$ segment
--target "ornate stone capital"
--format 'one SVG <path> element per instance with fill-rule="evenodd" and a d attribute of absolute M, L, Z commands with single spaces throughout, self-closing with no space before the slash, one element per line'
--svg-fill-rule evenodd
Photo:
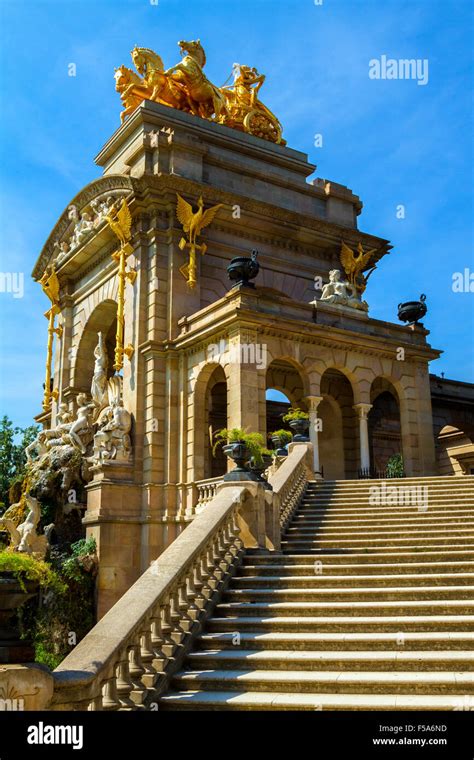
<path fill-rule="evenodd" d="M 360 403 L 353 405 L 353 409 L 358 413 L 359 419 L 367 419 L 368 414 L 372 407 L 372 404 L 363 403 Z"/>
<path fill-rule="evenodd" d="M 307 402 L 308 406 L 308 412 L 311 413 L 316 413 L 318 407 L 323 398 L 322 396 L 311 395 L 307 396 L 303 399 Z"/>

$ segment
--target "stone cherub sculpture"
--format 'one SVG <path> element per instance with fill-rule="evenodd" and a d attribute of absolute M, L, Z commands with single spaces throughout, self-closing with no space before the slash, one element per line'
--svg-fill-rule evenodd
<path fill-rule="evenodd" d="M 364 311 L 368 311 L 368 305 L 366 301 L 362 301 L 355 286 L 345 280 L 341 280 L 341 273 L 339 269 L 334 269 L 329 272 L 329 282 L 323 287 L 320 300 L 328 303 L 340 305 Z"/>

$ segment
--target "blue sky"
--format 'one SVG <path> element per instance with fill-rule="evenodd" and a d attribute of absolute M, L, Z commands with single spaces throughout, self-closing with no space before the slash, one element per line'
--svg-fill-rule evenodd
<path fill-rule="evenodd" d="M 425 321 L 432 345 L 445 351 L 431 371 L 473 383 L 473 292 L 453 293 L 452 273 L 473 267 L 473 69 L 471 49 L 474 4 L 469 0 L 324 0 L 321 6 L 310 0 L 158 0 L 158 5 L 146 0 L 1 0 L 0 120 L 0 272 L 24 272 L 25 290 L 23 298 L 0 292 L 1 329 L 0 415 L 7 412 L 17 425 L 27 425 L 40 410 L 46 335 L 46 298 L 30 277 L 31 268 L 60 213 L 81 187 L 101 174 L 92 159 L 119 124 L 120 101 L 114 90 L 113 69 L 122 63 L 130 65 L 130 49 L 136 44 L 155 49 L 169 67 L 179 59 L 177 40 L 201 38 L 207 54 L 206 75 L 218 85 L 225 83 L 234 61 L 254 65 L 268 76 L 260 97 L 281 119 L 289 146 L 306 152 L 318 167 L 315 175 L 348 185 L 364 202 L 359 228 L 389 239 L 395 247 L 373 275 L 366 293 L 372 317 L 396 321 L 397 303 L 427 294 L 429 311 Z M 411 80 L 371 80 L 368 75 L 370 59 L 379 57 L 429 59 L 429 81 L 424 87 Z M 396 218 L 397 205 L 405 205 L 405 219 Z M 76 77 L 67 76 L 69 63 L 76 63 Z M 313 146 L 316 133 L 323 135 L 323 147 Z"/>

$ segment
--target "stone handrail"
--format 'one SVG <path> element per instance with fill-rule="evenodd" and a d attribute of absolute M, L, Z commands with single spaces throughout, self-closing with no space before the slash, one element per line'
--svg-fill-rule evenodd
<path fill-rule="evenodd" d="M 314 477 L 312 469 L 312 444 L 296 443 L 288 446 L 289 453 L 276 472 L 271 475 L 269 482 L 273 488 L 273 494 L 279 499 L 280 517 L 280 524 L 282 531 L 286 528 L 297 506 L 308 481 Z"/>
<path fill-rule="evenodd" d="M 50 710 L 134 710 L 153 709 L 157 697 L 168 685 L 171 675 L 179 666 L 193 638 L 211 612 L 223 589 L 239 564 L 244 550 L 239 534 L 238 508 L 248 495 L 246 487 L 237 486 L 218 493 L 205 510 L 196 516 L 192 522 L 79 643 L 54 672 L 54 690 Z"/>

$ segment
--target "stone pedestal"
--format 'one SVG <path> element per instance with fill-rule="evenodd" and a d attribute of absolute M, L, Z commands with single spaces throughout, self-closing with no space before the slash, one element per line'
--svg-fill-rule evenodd
<path fill-rule="evenodd" d="M 119 464 L 112 461 L 103 463 L 95 468 L 94 480 L 87 486 L 88 498 L 88 507 L 82 523 L 86 526 L 87 537 L 92 536 L 96 539 L 99 562 L 99 570 L 97 580 L 97 617 L 102 617 L 109 609 L 137 579 L 143 570 L 141 563 L 141 537 L 142 521 L 140 511 L 140 489 L 132 480 L 133 464 Z"/>
<path fill-rule="evenodd" d="M 0 665 L 0 711 L 37 711 L 47 709 L 53 694 L 53 677 L 49 670 L 44 666 L 36 664 L 21 665 L 17 664 Z"/>

